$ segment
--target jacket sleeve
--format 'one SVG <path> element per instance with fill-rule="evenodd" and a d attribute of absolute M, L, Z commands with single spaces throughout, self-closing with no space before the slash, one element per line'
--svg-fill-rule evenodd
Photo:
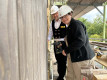
<path fill-rule="evenodd" d="M 86 40 L 86 38 L 85 29 L 84 29 L 82 24 L 78 23 L 76 23 L 73 27 L 73 34 L 70 36 L 66 38 L 71 38 L 69 40 L 73 41 L 69 43 L 71 44 L 68 43 L 68 47 L 65 48 L 65 52 L 66 54 L 71 53 L 73 53 L 71 52 L 79 49 L 85 44 Z M 72 35 L 74 38 L 72 40 Z M 71 25 L 71 27 L 72 27 L 72 26 Z"/>

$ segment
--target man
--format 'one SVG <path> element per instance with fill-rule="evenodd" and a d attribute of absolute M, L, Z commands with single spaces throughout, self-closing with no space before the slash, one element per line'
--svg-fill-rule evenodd
<path fill-rule="evenodd" d="M 63 55 L 62 54 L 62 50 L 64 50 L 66 46 L 65 41 L 64 43 L 64 38 L 66 35 L 66 28 L 65 23 L 64 25 L 58 17 L 58 12 L 59 8 L 58 7 L 54 5 L 54 6 L 51 7 L 51 14 L 54 19 L 55 20 L 52 20 L 50 27 L 48 36 L 48 40 L 49 40 L 53 39 L 51 38 L 54 37 L 54 42 L 55 44 L 54 49 L 55 57 L 57 61 L 57 65 L 58 71 L 59 76 L 58 76 L 57 80 L 64 80 L 64 76 L 66 72 L 66 63 L 67 57 Z M 61 45 L 58 45 L 59 44 Z"/>
<path fill-rule="evenodd" d="M 65 5 L 64 5 L 60 7 L 59 12 L 59 17 L 60 17 L 62 22 L 68 26 L 67 29 L 67 34 L 66 32 L 67 36 L 66 37 L 68 45 L 62 52 L 63 55 L 66 56 L 66 54 L 70 53 L 71 59 L 72 64 L 75 77 L 76 80 L 81 80 L 81 68 L 85 66 L 90 66 L 94 67 L 93 60 L 92 58 L 95 56 L 94 52 L 91 48 L 89 44 L 88 35 L 86 31 L 86 29 L 85 25 L 81 22 L 72 18 L 72 15 L 71 10 L 72 10 L 69 6 Z M 93 79 L 88 79 L 91 80 Z"/>

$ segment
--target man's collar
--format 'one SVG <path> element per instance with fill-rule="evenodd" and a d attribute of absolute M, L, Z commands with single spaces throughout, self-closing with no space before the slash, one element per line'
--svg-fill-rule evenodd
<path fill-rule="evenodd" d="M 60 19 L 57 20 L 57 21 L 54 19 L 55 22 L 58 22 L 62 20 Z"/>

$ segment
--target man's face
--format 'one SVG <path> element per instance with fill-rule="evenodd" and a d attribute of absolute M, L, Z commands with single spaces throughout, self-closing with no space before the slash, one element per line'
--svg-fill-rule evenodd
<path fill-rule="evenodd" d="M 57 22 L 58 18 L 58 12 L 57 12 L 53 14 L 52 15 L 53 17 Z"/>
<path fill-rule="evenodd" d="M 65 24 L 69 25 L 71 20 L 71 15 L 67 14 L 61 17 L 61 21 Z"/>

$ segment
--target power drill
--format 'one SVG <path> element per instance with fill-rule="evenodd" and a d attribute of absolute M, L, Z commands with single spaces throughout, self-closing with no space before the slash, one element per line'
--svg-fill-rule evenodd
<path fill-rule="evenodd" d="M 55 42 L 54 43 L 56 54 L 62 53 L 62 43 L 59 41 Z"/>

